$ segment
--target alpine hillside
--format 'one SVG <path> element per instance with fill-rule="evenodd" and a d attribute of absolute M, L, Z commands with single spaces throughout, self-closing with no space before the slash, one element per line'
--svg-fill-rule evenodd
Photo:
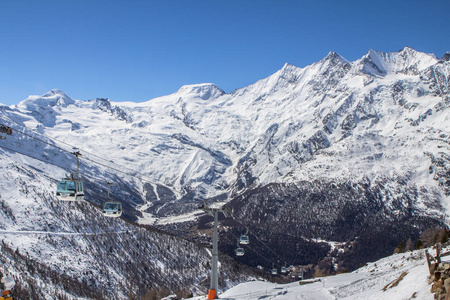
<path fill-rule="evenodd" d="M 113 182 L 112 195 L 123 204 L 125 217 L 140 224 L 154 225 L 201 241 L 209 230 L 211 219 L 196 208 L 201 203 L 228 203 L 236 220 L 224 220 L 221 236 L 221 250 L 232 254 L 236 244 L 235 237 L 249 229 L 261 243 L 253 246 L 260 255 L 246 255 L 239 259 L 253 267 L 266 264 L 262 256 L 280 260 L 263 248 L 263 243 L 275 250 L 285 263 L 318 265 L 324 273 L 353 268 L 391 253 L 398 243 L 417 238 L 427 227 L 444 227 L 448 219 L 450 188 L 450 121 L 449 110 L 450 52 L 440 58 L 407 47 L 397 52 L 387 53 L 371 50 L 352 63 L 333 51 L 318 62 L 302 68 L 287 64 L 271 76 L 229 93 L 210 83 L 184 86 L 175 93 L 141 103 L 112 101 L 108 99 L 74 100 L 62 91 L 53 90 L 41 96 L 31 96 L 13 106 L 0 106 L 0 122 L 14 129 L 13 135 L 0 140 L 1 170 L 16 169 L 29 175 L 22 181 L 17 172 L 2 174 L 14 178 L 0 181 L 2 199 L 10 207 L 32 186 L 46 187 L 36 197 L 36 210 L 42 200 L 52 204 L 57 181 L 76 170 L 76 158 L 69 153 L 80 150 L 80 175 L 85 183 L 86 200 L 98 206 L 107 198 L 106 182 Z M 0 221 L 5 230 L 17 226 Z"/>

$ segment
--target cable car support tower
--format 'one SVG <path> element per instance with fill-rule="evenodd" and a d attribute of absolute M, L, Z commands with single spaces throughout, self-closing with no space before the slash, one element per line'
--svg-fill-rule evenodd
<path fill-rule="evenodd" d="M 211 208 L 204 204 L 203 204 L 198 207 L 204 211 L 214 217 L 213 243 L 212 262 L 211 273 L 211 277 L 210 288 L 208 294 L 208 299 L 217 299 L 218 281 L 218 214 L 223 213 L 225 217 L 229 216 L 228 212 L 226 211 L 226 207 L 218 208 Z"/>

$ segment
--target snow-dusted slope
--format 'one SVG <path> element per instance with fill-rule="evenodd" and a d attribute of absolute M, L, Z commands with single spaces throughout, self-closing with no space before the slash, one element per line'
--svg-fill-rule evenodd
<path fill-rule="evenodd" d="M 448 193 L 448 187 L 435 168 L 428 172 L 435 159 L 442 159 L 442 147 L 448 147 L 448 85 L 449 63 L 407 47 L 399 52 L 385 53 L 371 50 L 359 60 L 350 62 L 333 52 L 320 61 L 304 68 L 299 68 L 286 64 L 280 71 L 247 87 L 226 94 L 214 84 L 204 84 L 185 86 L 175 93 L 143 103 L 115 103 L 103 98 L 90 101 L 73 100 L 61 91 L 55 90 L 41 96 L 31 96 L 12 109 L 5 108 L 3 113 L 13 120 L 59 140 L 131 169 L 145 176 L 144 182 L 158 183 L 171 189 L 171 199 L 203 200 L 225 193 L 233 193 L 240 189 L 264 185 L 270 183 L 323 178 L 348 178 L 357 179 L 409 174 L 418 182 Z M 141 203 L 150 213 L 156 213 L 151 204 L 159 200 L 158 193 L 146 195 L 141 186 Z M 158 209 L 158 216 L 175 212 Z M 130 177 L 118 174 L 129 182 Z"/>
<path fill-rule="evenodd" d="M 352 63 L 333 51 L 317 63 L 301 68 L 287 64 L 271 76 L 228 94 L 212 83 L 184 86 L 173 94 L 140 103 L 127 102 L 121 103 L 102 98 L 86 101 L 72 99 L 62 91 L 54 90 L 42 96 L 32 96 L 12 107 L 0 106 L 0 122 L 16 130 L 12 136 L 0 141 L 0 152 L 3 157 L 9 157 L 18 168 L 29 165 L 29 157 L 16 155 L 15 151 L 40 159 L 43 163 L 38 169 L 39 174 L 48 178 L 47 183 L 36 178 L 36 183 L 47 188 L 42 197 L 53 198 L 54 182 L 76 170 L 75 158 L 69 152 L 81 150 L 80 176 L 85 180 L 87 201 L 99 205 L 106 199 L 106 182 L 113 182 L 112 195 L 124 204 L 126 216 L 144 224 L 159 222 L 166 224 L 174 219 L 162 219 L 182 215 L 184 221 L 197 212 L 197 203 L 205 201 L 229 201 L 237 216 L 256 228 L 266 221 L 260 231 L 270 235 L 269 227 L 278 233 L 266 237 L 274 243 L 279 235 L 287 232 L 296 237 L 292 247 L 303 241 L 300 237 L 319 238 L 351 243 L 358 236 L 373 236 L 372 229 L 383 235 L 394 225 L 402 229 L 388 240 L 381 253 L 387 253 L 393 245 L 408 238 L 408 234 L 414 238 L 426 227 L 444 224 L 449 211 L 450 179 L 449 85 L 450 77 L 450 63 L 447 55 L 440 59 L 407 47 L 397 52 L 387 53 L 372 50 Z M 1 191 L 1 196 L 8 201 L 11 193 L 28 185 L 24 182 Z"/>
<path fill-rule="evenodd" d="M 59 201 L 54 197 L 55 181 L 45 173 L 50 173 L 49 166 L 39 161 L 31 160 L 20 154 L 1 157 L 0 192 L 0 271 L 16 276 L 17 285 L 14 290 L 15 299 L 101 299 L 126 298 L 130 293 L 130 277 L 133 282 L 133 293 L 141 299 L 150 290 L 165 290 L 165 293 L 180 291 L 187 293 L 205 291 L 206 284 L 210 271 L 209 263 L 211 258 L 210 251 L 186 240 L 151 228 L 139 227 L 122 219 L 113 219 L 102 216 L 101 208 L 87 202 L 71 202 Z M 249 270 L 241 269 L 238 274 L 235 270 L 236 264 L 226 257 L 221 257 L 222 267 L 221 286 L 227 286 L 249 277 Z"/>
<path fill-rule="evenodd" d="M 262 281 L 255 281 L 243 283 L 227 291 L 220 295 L 220 299 L 247 300 L 269 299 L 286 300 L 306 299 L 310 300 L 355 299 L 379 300 L 390 299 L 407 299 L 430 300 L 435 298 L 430 291 L 431 287 L 428 283 L 428 277 L 429 273 L 423 252 L 412 252 L 394 255 L 366 265 L 355 272 L 313 279 L 306 279 L 302 285 L 297 282 L 286 284 L 279 284 Z M 195 297 L 194 300 L 203 300 L 207 297 Z M 398 284 L 393 284 L 398 280 Z"/>

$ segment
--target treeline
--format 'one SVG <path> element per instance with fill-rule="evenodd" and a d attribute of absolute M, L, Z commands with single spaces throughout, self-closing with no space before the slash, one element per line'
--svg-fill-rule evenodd
<path fill-rule="evenodd" d="M 393 253 L 400 253 L 408 251 L 413 251 L 413 250 L 426 248 L 434 245 L 437 243 L 445 243 L 449 241 L 450 235 L 450 230 L 446 228 L 440 228 L 437 227 L 433 228 L 429 228 L 423 231 L 418 239 L 414 241 L 411 237 L 406 242 L 402 241 L 399 242 L 397 247 L 394 249 Z"/>

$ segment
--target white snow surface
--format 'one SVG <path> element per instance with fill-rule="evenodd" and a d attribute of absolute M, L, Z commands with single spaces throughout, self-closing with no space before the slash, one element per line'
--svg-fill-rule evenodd
<path fill-rule="evenodd" d="M 145 182 L 157 183 L 170 188 L 178 199 L 194 190 L 196 199 L 208 199 L 224 193 L 236 192 L 236 183 L 245 167 L 255 179 L 254 187 L 276 182 L 291 182 L 324 178 L 331 180 L 352 180 L 408 177 L 411 185 L 426 186 L 430 193 L 439 194 L 445 207 L 450 199 L 442 193 L 436 174 L 430 171 L 431 162 L 430 155 L 437 156 L 450 149 L 441 136 L 449 136 L 448 82 L 450 63 L 438 61 L 434 55 L 419 52 L 406 46 L 402 51 L 387 53 L 371 50 L 359 60 L 351 63 L 333 51 L 317 63 L 301 68 L 286 64 L 276 73 L 251 85 L 227 94 L 214 84 L 208 83 L 182 86 L 177 92 L 142 103 L 116 102 L 99 98 L 89 101 L 73 100 L 61 90 L 53 90 L 41 96 L 32 96 L 9 108 L 0 108 L 0 115 L 58 140 L 57 145 L 69 151 L 74 150 L 68 144 L 80 148 L 85 157 L 126 172 L 131 175 L 115 174 L 141 188 Z M 142 223 L 150 223 L 155 216 L 147 213 L 143 217 Z M 9 137 L 20 148 L 28 147 L 13 137 Z M 141 205 L 142 212 L 151 206 L 151 200 Z M 52 162 L 60 166 L 64 163 L 51 156 Z M 317 146 L 313 140 L 318 138 L 325 144 Z M 157 190 L 155 200 L 161 200 Z M 132 176 L 137 174 L 141 176 L 137 179 Z"/>
<path fill-rule="evenodd" d="M 351 273 L 342 274 L 293 282 L 288 284 L 279 284 L 262 281 L 253 281 L 240 284 L 219 295 L 219 299 L 240 300 L 258 300 L 262 299 L 285 300 L 334 300 L 338 299 L 355 300 L 380 300 L 389 299 L 396 300 L 405 299 L 428 300 L 435 299 L 430 291 L 431 287 L 428 283 L 428 269 L 423 250 L 393 255 L 367 265 Z M 407 273 L 397 286 L 391 286 L 403 273 Z M 198 296 L 192 300 L 203 300 L 208 298 L 204 296 Z"/>
<path fill-rule="evenodd" d="M 87 268 L 84 261 L 93 263 L 87 254 L 80 254 L 79 248 L 87 252 L 89 246 L 83 238 L 79 242 L 77 233 L 92 234 L 89 227 L 80 229 L 84 216 L 76 210 L 72 212 L 69 204 L 61 204 L 70 214 L 70 219 L 79 219 L 79 224 L 72 224 L 56 213 L 52 206 L 57 181 L 76 169 L 75 160 L 68 154 L 18 132 L 22 131 L 72 152 L 76 146 L 83 152 L 82 163 L 83 175 L 103 183 L 113 177 L 140 191 L 143 203 L 138 206 L 143 212 L 141 222 L 145 224 L 178 222 L 192 219 L 196 216 L 185 212 L 166 216 L 155 216 L 144 211 L 155 201 L 161 200 L 163 195 L 155 188 L 155 198 L 146 199 L 144 184 L 150 182 L 171 188 L 177 200 L 194 190 L 196 199 L 206 199 L 228 192 L 236 192 L 235 184 L 244 166 L 256 179 L 252 187 L 278 182 L 292 182 L 325 178 L 331 181 L 394 178 L 405 180 L 409 186 L 417 187 L 418 197 L 413 208 L 433 213 L 424 203 L 425 199 L 433 199 L 444 207 L 442 214 L 450 212 L 449 197 L 445 194 L 439 173 L 431 158 L 447 157 L 450 152 L 449 87 L 450 62 L 439 62 L 433 55 L 406 48 L 396 53 L 384 53 L 371 50 L 359 60 L 351 63 L 332 51 L 320 62 L 301 68 L 287 64 L 276 73 L 251 85 L 227 94 L 211 83 L 183 86 L 175 93 L 142 103 L 116 102 L 99 98 L 90 101 L 74 100 L 60 90 L 53 90 L 41 96 L 31 96 L 14 106 L 0 106 L 0 122 L 16 129 L 13 135 L 0 140 L 0 146 L 15 149 L 47 163 L 0 148 L 0 198 L 16 218 L 8 218 L 6 210 L 1 212 L 0 228 L 2 237 L 11 245 L 29 250 L 32 256 L 57 264 L 72 274 Z M 325 278 L 325 288 L 322 282 L 303 286 L 292 284 L 283 287 L 255 282 L 243 284 L 225 293 L 226 297 L 240 299 L 257 299 L 262 296 L 244 294 L 249 290 L 261 291 L 267 287 L 273 299 L 409 299 L 416 292 L 416 299 L 430 299 L 423 259 L 408 258 L 406 253 L 388 258 L 354 273 Z M 45 232 L 52 232 L 51 238 L 78 242 L 78 248 L 55 254 L 50 246 L 39 243 Z M 401 269 L 409 272 L 398 286 L 383 292 L 382 288 L 401 274 Z M 389 192 L 395 197 L 397 181 L 389 181 Z M 315 138 L 321 141 L 324 147 L 315 148 Z M 121 223 L 116 228 L 119 233 L 127 226 Z M 54 140 L 49 140 L 36 133 L 42 133 Z M 112 275 L 118 281 L 121 276 Z"/>

